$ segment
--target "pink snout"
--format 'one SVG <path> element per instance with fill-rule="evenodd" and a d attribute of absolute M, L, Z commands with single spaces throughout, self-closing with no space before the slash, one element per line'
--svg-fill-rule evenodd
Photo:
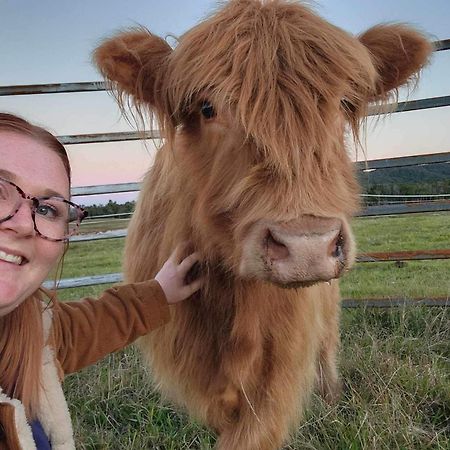
<path fill-rule="evenodd" d="M 340 276 L 352 263 L 354 258 L 354 243 L 347 223 L 343 220 L 336 218 L 328 218 L 305 215 L 294 221 L 284 222 L 276 222 L 260 221 L 253 225 L 245 239 L 239 271 L 241 276 L 262 279 L 287 287 L 307 286 L 322 281 L 329 281 Z"/>

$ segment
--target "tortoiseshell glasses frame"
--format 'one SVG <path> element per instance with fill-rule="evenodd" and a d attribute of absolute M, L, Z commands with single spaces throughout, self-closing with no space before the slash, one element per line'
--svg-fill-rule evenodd
<path fill-rule="evenodd" d="M 19 210 L 23 201 L 27 201 L 31 202 L 30 207 L 35 232 L 44 239 L 56 242 L 63 242 L 68 241 L 70 237 L 76 234 L 82 221 L 88 214 L 86 210 L 80 206 L 62 197 L 56 196 L 32 196 L 27 194 L 16 184 L 6 179 L 0 177 L 0 224 L 12 218 Z"/>

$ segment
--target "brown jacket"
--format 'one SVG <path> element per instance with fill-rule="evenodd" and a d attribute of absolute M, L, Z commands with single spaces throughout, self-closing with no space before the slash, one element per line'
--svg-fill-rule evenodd
<path fill-rule="evenodd" d="M 141 283 L 117 286 L 105 291 L 99 299 L 85 299 L 81 301 L 65 303 L 54 301 L 51 307 L 43 309 L 43 321 L 46 344 L 43 351 L 42 384 L 41 402 L 38 413 L 38 418 L 51 442 L 53 450 L 75 450 L 70 416 L 61 386 L 61 382 L 65 374 L 75 372 L 94 363 L 106 355 L 127 346 L 139 337 L 164 324 L 169 320 L 169 309 L 164 293 L 156 280 Z M 23 406 L 18 400 L 7 397 L 0 388 L 0 450 L 36 450 L 30 426 L 27 422 Z"/>

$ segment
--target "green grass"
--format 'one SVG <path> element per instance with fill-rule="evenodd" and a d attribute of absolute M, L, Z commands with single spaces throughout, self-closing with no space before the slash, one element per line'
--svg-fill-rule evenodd
<path fill-rule="evenodd" d="M 365 263 L 357 264 L 352 271 L 343 277 L 341 284 L 342 298 L 362 299 L 367 298 L 396 298 L 407 299 L 437 297 L 450 297 L 450 260 L 436 260 L 434 261 L 413 261 L 407 262 L 405 267 L 397 267 L 394 262 L 382 263 Z"/>
<path fill-rule="evenodd" d="M 442 450 L 450 448 L 450 308 L 405 307 L 388 309 L 360 309 L 344 310 L 342 314 L 342 344 L 339 361 L 344 387 L 340 401 L 330 408 L 316 395 L 286 450 Z M 65 386 L 73 420 L 78 448 L 93 450 L 137 449 L 182 450 L 205 450 L 213 448 L 215 439 L 211 433 L 162 401 L 154 389 L 137 351 L 131 347 L 106 358 L 97 364 L 67 378 Z M 385 297 L 416 297 L 449 296 L 450 261 L 414 261 L 401 268 L 392 263 L 359 263 L 342 281 L 343 296 L 354 298 Z M 448 248 L 449 213 L 393 217 L 356 219 L 353 225 L 360 252 Z M 64 277 L 80 276 L 120 271 L 124 239 L 114 239 L 71 245 L 64 268 Z M 60 297 L 76 299 L 86 295 L 95 296 L 107 286 L 96 286 L 62 291 Z"/>
<path fill-rule="evenodd" d="M 344 312 L 342 323 L 342 348 L 340 358 L 341 371 L 345 386 L 341 403 L 330 409 L 319 401 L 309 414 L 308 421 L 301 429 L 299 439 L 291 448 L 341 449 L 445 449 L 450 445 L 450 391 L 449 364 L 450 312 L 446 309 L 425 309 L 416 307 L 396 310 L 353 310 Z"/>
<path fill-rule="evenodd" d="M 303 422 L 286 449 L 343 450 L 426 450 L 442 450 L 450 448 L 450 367 L 449 363 L 450 309 L 410 307 L 390 310 L 345 310 L 342 319 L 342 348 L 339 360 L 344 387 L 341 399 L 335 406 L 328 406 L 315 396 Z M 156 449 L 213 449 L 214 438 L 208 431 L 163 403 L 153 389 L 136 349 L 129 348 L 111 356 L 100 363 L 68 378 L 65 387 L 73 418 L 79 449 Z"/>
<path fill-rule="evenodd" d="M 352 224 L 358 246 L 360 252 L 394 251 L 403 250 L 413 250 L 420 249 L 425 250 L 449 248 L 450 213 L 429 213 L 427 214 L 416 214 L 396 216 L 358 218 L 354 220 Z"/>
<path fill-rule="evenodd" d="M 399 267 L 393 262 L 356 264 L 353 270 L 342 279 L 342 297 L 355 299 L 392 297 L 403 298 L 448 297 L 450 293 L 450 260 L 434 260 L 430 261 L 408 261 L 403 267 Z M 435 213 L 433 214 L 424 214 L 370 218 L 359 218 L 354 220 L 353 226 L 359 253 L 377 252 L 445 249 L 450 247 L 449 231 L 450 227 L 450 213 Z"/>
<path fill-rule="evenodd" d="M 121 271 L 123 251 L 125 242 L 124 238 L 117 238 L 113 239 L 108 239 L 97 241 L 92 241 L 75 243 L 71 243 L 64 260 L 64 265 L 63 278 L 70 277 L 76 277 L 117 272 Z"/>

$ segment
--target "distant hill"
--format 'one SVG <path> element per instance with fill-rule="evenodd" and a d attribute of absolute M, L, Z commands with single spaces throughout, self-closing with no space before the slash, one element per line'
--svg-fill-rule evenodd
<path fill-rule="evenodd" d="M 429 165 L 398 168 L 379 169 L 367 172 L 359 172 L 358 176 L 364 192 L 370 193 L 399 194 L 435 194 L 450 193 L 450 163 L 429 164 Z"/>

